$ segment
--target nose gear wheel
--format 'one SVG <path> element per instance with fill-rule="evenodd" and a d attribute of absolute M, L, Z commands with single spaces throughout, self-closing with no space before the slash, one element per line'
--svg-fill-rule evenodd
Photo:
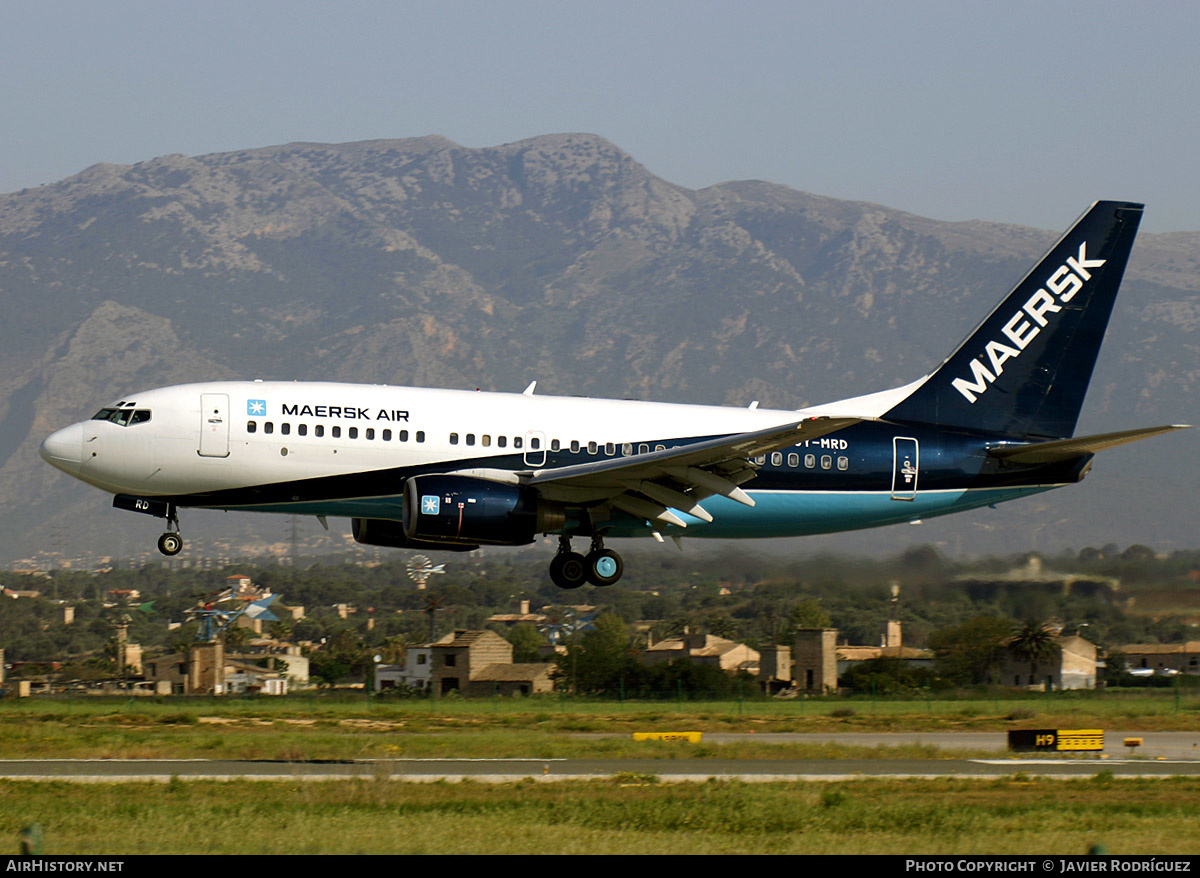
<path fill-rule="evenodd" d="M 179 530 L 179 522 L 176 509 L 173 505 L 168 507 L 167 523 L 167 531 L 158 538 L 157 545 L 159 552 L 166 556 L 175 556 L 183 549 L 184 542 Z"/>

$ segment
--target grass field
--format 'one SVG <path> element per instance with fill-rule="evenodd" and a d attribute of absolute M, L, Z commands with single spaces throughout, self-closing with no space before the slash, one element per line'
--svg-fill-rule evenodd
<path fill-rule="evenodd" d="M 1081 854 L 1097 843 L 1113 854 L 1194 853 L 1200 779 L 1116 780 L 1098 764 L 1094 778 L 1053 781 L 1014 774 L 999 780 L 851 780 L 805 783 L 661 783 L 651 776 L 592 782 L 410 783 L 389 780 L 126 783 L 0 782 L 0 832 L 12 840 L 26 824 L 42 824 L 46 854 L 221 853 L 691 853 L 1002 853 Z M 930 747 L 873 749 L 748 741 L 692 746 L 630 740 L 629 731 L 659 728 L 717 731 L 998 731 L 1016 727 L 1200 729 L 1200 702 L 1159 692 L 1070 698 L 1055 696 L 960 700 L 677 703 L 644 704 L 525 699 L 368 702 L 363 696 L 236 699 L 32 699 L 0 702 L 0 758 L 107 757 L 192 757 L 282 759 L 478 756 L 658 758 L 667 772 L 672 757 L 815 758 L 868 755 L 883 758 L 939 755 Z"/>
<path fill-rule="evenodd" d="M 6 700 L 0 703 L 0 758 L 37 758 L 53 752 L 61 757 L 132 758 L 205 756 L 303 759 L 465 756 L 476 757 L 673 757 L 680 751 L 671 745 L 632 745 L 631 731 L 690 729 L 708 732 L 1004 731 L 1015 728 L 1118 728 L 1148 730 L 1200 730 L 1200 695 L 1180 697 L 1162 690 L 1096 697 L 1081 693 L 947 700 L 814 699 L 810 701 L 682 702 L 623 703 L 547 698 L 456 699 L 371 701 L 362 696 L 157 699 L 144 697 Z M 740 743 L 695 748 L 689 755 L 746 758 L 808 758 L 836 755 L 837 748 L 814 752 L 812 745 Z M 578 733 L 609 733 L 615 737 L 588 737 Z M 904 755 L 933 755 L 925 750 Z"/>
<path fill-rule="evenodd" d="M 992 853 L 1081 854 L 1100 843 L 1112 854 L 1183 854 L 1196 852 L 1195 809 L 1200 793 L 1198 780 L 1113 780 L 1102 773 L 1093 778 L 1063 782 L 1012 776 L 997 780 L 852 780 L 835 783 L 734 783 L 658 784 L 651 777 L 590 783 L 414 784 L 372 780 L 325 782 L 182 782 L 131 784 L 0 783 L 0 832 L 12 837 L 33 820 L 42 825 L 46 854 L 231 853 L 258 854 L 737 854 L 977 854 Z"/>

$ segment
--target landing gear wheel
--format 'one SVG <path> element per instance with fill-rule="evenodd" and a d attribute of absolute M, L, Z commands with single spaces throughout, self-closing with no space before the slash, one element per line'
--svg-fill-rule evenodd
<path fill-rule="evenodd" d="M 157 543 L 158 549 L 163 555 L 170 556 L 176 555 L 183 549 L 183 540 L 180 534 L 172 532 L 167 532 L 160 536 Z"/>
<path fill-rule="evenodd" d="M 623 571 L 623 562 L 619 554 L 614 551 L 602 548 L 590 551 L 586 558 L 587 568 L 587 580 L 596 586 L 602 587 L 613 585 L 621 578 Z"/>
<path fill-rule="evenodd" d="M 554 584 L 563 589 L 576 589 L 582 586 L 588 579 L 588 567 L 585 557 L 577 553 L 568 551 L 557 553 L 550 563 L 549 574 Z"/>

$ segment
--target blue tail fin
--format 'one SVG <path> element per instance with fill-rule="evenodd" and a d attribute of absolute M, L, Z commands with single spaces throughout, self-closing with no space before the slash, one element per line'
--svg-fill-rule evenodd
<path fill-rule="evenodd" d="M 908 396 L 883 416 L 888 421 L 933 424 L 1022 438 L 1059 438 L 1072 436 L 1142 214 L 1143 204 L 1102 201 L 1094 204 L 947 360 Z"/>

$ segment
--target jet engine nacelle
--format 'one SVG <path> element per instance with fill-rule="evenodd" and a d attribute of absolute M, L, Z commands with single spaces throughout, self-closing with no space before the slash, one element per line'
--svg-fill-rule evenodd
<path fill-rule="evenodd" d="M 448 542 L 431 542 L 409 539 L 404 532 L 403 523 L 392 520 L 352 518 L 352 534 L 357 543 L 367 545 L 422 550 L 456 551 L 461 552 L 477 549 L 479 545 Z"/>
<path fill-rule="evenodd" d="M 411 540 L 499 545 L 521 545 L 531 543 L 537 534 L 559 530 L 565 522 L 565 507 L 542 500 L 535 489 L 464 476 L 430 474 L 411 478 L 406 483 L 404 509 L 404 533 Z"/>

